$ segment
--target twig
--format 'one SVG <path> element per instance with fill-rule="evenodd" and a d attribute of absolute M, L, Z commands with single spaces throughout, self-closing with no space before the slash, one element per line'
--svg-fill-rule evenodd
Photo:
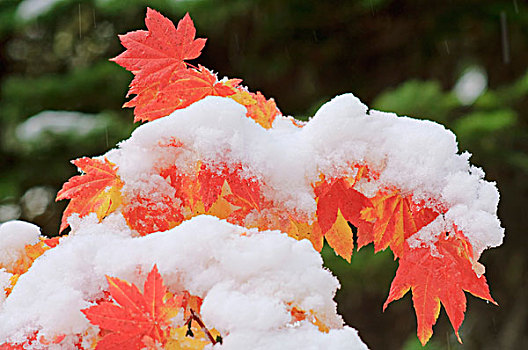
<path fill-rule="evenodd" d="M 198 315 L 195 313 L 193 309 L 190 309 L 191 316 L 189 318 L 186 322 L 189 326 L 189 330 L 190 330 L 191 322 L 194 320 L 199 325 L 201 329 L 206 335 L 211 343 L 214 345 L 219 342 L 221 343 L 221 337 L 220 340 L 215 339 L 205 325 Z"/>

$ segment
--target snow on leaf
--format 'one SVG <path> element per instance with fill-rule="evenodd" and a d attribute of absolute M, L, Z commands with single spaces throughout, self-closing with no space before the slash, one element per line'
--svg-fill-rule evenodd
<path fill-rule="evenodd" d="M 202 165 L 198 174 L 198 181 L 200 185 L 199 194 L 203 203 L 205 212 L 216 214 L 224 214 L 228 221 L 241 224 L 249 213 L 254 210 L 259 211 L 262 209 L 265 203 L 261 191 L 259 182 L 254 178 L 247 178 L 242 175 L 242 165 L 238 164 L 230 166 L 223 163 L 213 166 Z"/>
<path fill-rule="evenodd" d="M 231 204 L 240 207 L 236 210 L 229 216 L 237 223 L 241 223 L 245 217 L 253 210 L 260 211 L 264 202 L 259 183 L 255 178 L 243 178 L 240 174 L 241 168 L 237 167 L 234 172 L 229 174 L 226 180 L 229 186 L 231 194 L 224 197 Z"/>
<path fill-rule="evenodd" d="M 57 335 L 50 341 L 43 337 L 42 336 L 37 339 L 38 332 L 34 331 L 29 335 L 27 337 L 22 343 L 4 343 L 0 344 L 0 350 L 24 350 L 34 348 L 43 349 L 42 345 L 58 344 L 64 339 L 65 335 Z M 79 349 L 83 349 L 82 347 L 78 347 Z"/>
<path fill-rule="evenodd" d="M 368 169 L 368 165 L 353 165 L 355 177 L 326 178 L 321 174 L 321 181 L 313 184 L 316 204 L 315 217 L 296 216 L 296 210 L 283 208 L 262 194 L 269 192 L 265 179 L 248 177 L 238 163 L 205 165 L 197 158 L 195 167 L 184 172 L 175 165 L 158 171 L 174 190 L 174 196 L 163 193 L 154 193 L 156 198 L 127 193 L 122 211 L 129 226 L 143 235 L 157 231 L 165 231 L 196 215 L 210 214 L 240 225 L 262 229 L 278 229 L 297 239 L 309 238 L 316 250 L 321 250 L 325 238 L 337 253 L 349 261 L 353 250 L 353 234 L 348 222 L 358 227 L 357 238 L 359 248 L 373 241 L 376 252 L 390 247 L 401 263 L 384 308 L 392 301 L 400 298 L 411 288 L 418 321 L 418 337 L 424 345 L 430 337 L 442 303 L 457 334 L 462 322 L 466 305 L 464 290 L 493 302 L 484 277 L 477 277 L 471 245 L 459 232 L 447 237 L 442 236 L 432 247 L 410 248 L 405 240 L 435 219 L 440 213 L 413 200 L 412 194 L 404 195 L 396 189 L 386 187 L 381 191 L 376 183 L 364 192 L 362 186 L 380 175 Z M 185 61 L 199 57 L 206 39 L 195 39 L 196 31 L 188 13 L 175 27 L 171 20 L 148 8 L 146 20 L 147 31 L 135 31 L 119 37 L 127 50 L 112 60 L 135 74 L 128 95 L 135 95 L 124 107 L 134 107 L 135 121 L 152 121 L 211 95 L 228 97 L 247 108 L 246 116 L 268 130 L 280 113 L 273 99 L 267 100 L 260 92 L 252 93 L 240 86 L 241 80 L 237 79 L 219 81 L 214 73 L 202 66 L 196 68 Z M 192 343 L 191 347 L 202 348 L 206 332 L 189 340 L 193 320 L 197 322 L 201 299 L 185 292 L 169 298 L 160 275 L 154 267 L 145 283 L 143 294 L 136 286 L 108 276 L 111 294 L 117 304 L 102 300 L 84 312 L 91 322 L 104 330 L 98 349 L 146 347 L 152 349 L 164 345 L 168 348 L 179 348 L 183 341 Z M 93 211 L 101 219 L 121 205 L 121 183 L 113 163 L 83 158 L 73 162 L 86 173 L 71 179 L 58 194 L 57 200 L 70 198 L 71 202 L 64 213 L 61 230 L 67 226 L 67 219 L 73 212 L 83 216 Z M 189 326 L 170 327 L 166 321 L 181 308 Z M 294 308 L 290 311 L 294 320 L 300 321 L 316 315 Z M 160 147 L 180 148 L 184 144 L 175 139 L 160 141 Z M 378 190 L 378 194 L 369 200 L 363 193 Z M 12 275 L 15 282 L 19 275 Z"/>
<path fill-rule="evenodd" d="M 243 88 L 238 88 L 236 93 L 228 96 L 229 97 L 247 108 L 247 116 L 255 120 L 258 124 L 267 129 L 271 128 L 276 116 L 282 114 L 277 107 L 275 101 L 272 99 L 267 100 L 260 92 L 252 93 Z"/>
<path fill-rule="evenodd" d="M 175 317 L 181 306 L 181 297 L 175 297 L 165 300 L 167 290 L 155 264 L 144 283 L 143 294 L 136 286 L 118 278 L 107 276 L 110 293 L 115 303 L 105 301 L 86 309 L 81 310 L 90 322 L 103 330 L 107 331 L 106 335 L 98 342 L 96 349 L 100 350 L 109 349 L 141 349 L 144 345 L 143 340 L 149 338 L 162 344 L 167 342 L 169 334 L 170 320 Z"/>
<path fill-rule="evenodd" d="M 234 87 L 240 83 L 240 79 L 234 79 L 224 82 L 219 82 L 214 74 L 203 66 L 199 66 L 199 70 L 188 68 L 177 71 L 173 74 L 170 82 L 166 84 L 164 88 L 159 88 L 156 84 L 145 88 L 135 97 L 130 101 L 125 103 L 124 107 L 136 107 L 135 112 L 136 120 L 153 120 L 167 115 L 177 109 L 185 108 L 193 103 L 202 99 L 207 96 L 229 96 L 235 93 Z"/>
<path fill-rule="evenodd" d="M 160 199 L 154 200 L 146 196 L 137 195 L 131 199 L 128 199 L 123 209 L 122 213 L 130 228 L 137 231 L 142 236 L 155 232 L 168 230 L 176 226 L 182 222 L 184 218 L 179 204 L 171 197 L 163 194 Z"/>
<path fill-rule="evenodd" d="M 24 246 L 24 250 L 22 255 L 18 260 L 11 264 L 7 266 L 3 266 L 0 263 L 0 268 L 5 268 L 7 272 L 20 275 L 25 273 L 31 266 L 35 260 L 39 257 L 46 251 L 54 247 L 53 245 L 56 240 L 40 238 L 38 242 L 34 244 L 28 244 Z"/>
<path fill-rule="evenodd" d="M 386 249 L 389 245 L 391 249 L 396 257 L 401 257 L 404 247 L 404 240 L 435 219 L 439 214 L 432 209 L 425 207 L 418 207 L 413 201 L 411 196 L 403 197 L 399 191 L 392 191 L 386 192 L 382 191 L 378 195 L 371 199 L 373 207 L 366 208 L 361 212 L 361 217 L 367 221 L 373 222 L 373 236 L 371 237 L 374 242 L 375 252 Z M 360 246 L 369 243 L 369 240 L 364 240 Z"/>
<path fill-rule="evenodd" d="M 159 174 L 169 182 L 171 187 L 175 190 L 175 197 L 181 200 L 183 206 L 192 212 L 191 216 L 183 215 L 187 218 L 194 216 L 195 213 L 201 212 L 201 202 L 199 192 L 199 184 L 196 179 L 184 173 L 182 170 L 175 166 L 171 166 L 171 167 L 161 170 Z"/>
<path fill-rule="evenodd" d="M 330 328 L 321 321 L 313 310 L 306 311 L 296 306 L 292 306 L 292 303 L 288 303 L 289 311 L 292 318 L 292 323 L 300 322 L 306 320 L 313 324 L 313 325 L 317 326 L 320 332 L 329 333 Z"/>
<path fill-rule="evenodd" d="M 55 247 L 58 243 L 59 236 L 49 239 L 41 238 L 36 244 L 25 244 L 23 254 L 14 263 L 7 265 L 0 264 L 0 269 L 5 269 L 5 271 L 12 274 L 9 280 L 9 285 L 4 290 L 6 297 L 9 296 L 21 275 L 27 272 L 34 262 L 34 261 L 48 250 Z"/>
<path fill-rule="evenodd" d="M 122 201 L 121 190 L 123 183 L 116 173 L 116 166 L 105 158 L 104 161 L 84 157 L 71 162 L 84 172 L 84 174 L 72 177 L 69 181 L 65 183 L 57 195 L 56 200 L 70 199 L 71 200 L 63 214 L 60 231 L 63 231 L 68 225 L 67 219 L 71 214 L 75 213 L 82 217 L 90 213 L 96 213 L 97 217 L 101 220 L 120 206 Z"/>
<path fill-rule="evenodd" d="M 201 198 L 203 202 L 205 211 L 208 211 L 215 202 L 216 202 L 222 191 L 222 187 L 226 179 L 225 168 L 223 172 L 216 171 L 209 167 L 204 164 L 203 163 L 198 174 L 198 181 L 200 185 L 199 193 Z"/>
<path fill-rule="evenodd" d="M 66 336 L 65 334 L 55 335 L 52 339 L 47 339 L 46 337 L 42 336 L 39 338 L 39 342 L 44 345 L 48 345 L 58 344 L 62 342 Z"/>
<path fill-rule="evenodd" d="M 478 277 L 473 269 L 468 250 L 469 243 L 460 235 L 442 235 L 434 247 L 420 247 L 411 249 L 408 244 L 405 244 L 404 251 L 399 261 L 399 267 L 390 289 L 389 295 L 383 307 L 384 311 L 389 303 L 404 296 L 410 289 L 417 318 L 417 333 L 419 339 L 424 346 L 433 334 L 432 326 L 436 323 L 440 310 L 440 303 L 444 306 L 457 338 L 461 342 L 458 330 L 464 318 L 466 307 L 465 290 L 476 296 L 495 303 L 491 296 L 484 276 Z M 437 253 L 432 256 L 431 249 L 436 249 Z"/>
<path fill-rule="evenodd" d="M 139 30 L 120 36 L 121 42 L 127 50 L 111 60 L 130 71 L 135 75 L 127 95 L 135 95 L 131 100 L 125 103 L 123 107 L 134 107 L 135 121 L 151 121 L 166 116 L 175 110 L 184 108 L 208 95 L 230 97 L 247 108 L 247 116 L 253 119 L 264 128 L 270 128 L 276 116 L 281 114 L 272 98 L 268 100 L 259 92 L 252 93 L 238 86 L 241 82 L 240 78 L 223 81 L 218 81 L 215 75 L 205 67 L 201 66 L 197 69 L 189 68 L 185 60 L 197 58 L 201 53 L 207 39 L 195 39 L 196 31 L 193 23 L 187 13 L 176 28 L 172 22 L 158 12 L 149 8 L 145 21 L 148 31 Z"/>

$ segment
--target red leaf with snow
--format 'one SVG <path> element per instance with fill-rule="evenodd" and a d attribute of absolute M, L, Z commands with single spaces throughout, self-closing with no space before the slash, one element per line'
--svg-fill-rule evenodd
<path fill-rule="evenodd" d="M 232 99 L 246 107 L 247 111 L 247 116 L 263 127 L 267 129 L 271 128 L 274 121 L 277 115 L 281 115 L 280 111 L 277 107 L 275 101 L 272 99 L 267 100 L 262 93 L 258 92 L 256 93 L 252 93 L 243 88 L 238 87 L 235 94 L 227 95 Z"/>
<path fill-rule="evenodd" d="M 205 211 L 208 211 L 215 202 L 216 202 L 222 191 L 222 187 L 226 179 L 226 173 L 227 167 L 222 170 L 215 170 L 209 167 L 204 164 L 203 163 L 198 174 L 198 179 L 200 186 L 199 193 L 203 203 Z"/>
<path fill-rule="evenodd" d="M 263 208 L 264 201 L 259 183 L 255 178 L 251 178 L 244 177 L 241 173 L 242 169 L 239 165 L 234 171 L 230 172 L 226 178 L 228 184 L 231 192 L 231 194 L 225 196 L 225 199 L 234 206 L 238 207 L 228 218 L 228 220 L 237 224 L 242 225 L 245 218 L 249 213 L 255 210 L 258 212 Z"/>
<path fill-rule="evenodd" d="M 104 160 L 93 159 L 84 157 L 71 162 L 84 172 L 84 174 L 72 177 L 69 181 L 65 183 L 57 195 L 56 200 L 71 199 L 71 200 L 63 214 L 60 230 L 61 231 L 68 227 L 67 218 L 74 213 L 78 213 L 81 218 L 91 213 L 96 213 L 97 217 L 101 220 L 110 213 L 116 210 L 121 204 L 121 190 L 123 183 L 116 173 L 117 167 L 105 158 Z"/>
<path fill-rule="evenodd" d="M 137 195 L 137 196 L 128 201 L 124 207 L 122 213 L 130 228 L 137 231 L 142 236 L 155 232 L 168 230 L 176 226 L 182 222 L 184 218 L 179 203 L 175 201 L 172 197 L 166 195 L 162 195 L 157 200 L 146 196 Z"/>
<path fill-rule="evenodd" d="M 360 246 L 374 241 L 375 252 L 386 249 L 389 245 L 396 258 L 402 255 L 404 247 L 404 240 L 406 239 L 434 220 L 439 214 L 433 210 L 423 206 L 419 206 L 414 203 L 411 196 L 403 197 L 399 191 L 391 191 L 389 192 L 380 192 L 378 195 L 371 199 L 373 207 L 365 209 L 362 213 L 362 218 L 373 223 L 373 233 L 370 242 L 367 238 Z"/>

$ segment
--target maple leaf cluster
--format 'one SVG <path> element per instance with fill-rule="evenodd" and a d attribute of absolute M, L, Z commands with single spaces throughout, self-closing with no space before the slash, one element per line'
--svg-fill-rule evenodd
<path fill-rule="evenodd" d="M 155 264 L 144 282 L 143 292 L 136 286 L 118 278 L 107 276 L 108 286 L 108 295 L 113 301 L 100 301 L 95 305 L 82 311 L 91 323 L 99 327 L 100 333 L 95 350 L 125 349 L 158 349 L 160 346 L 165 349 L 179 349 L 184 348 L 201 349 L 209 343 L 214 344 L 221 341 L 221 337 L 216 331 L 207 329 L 199 316 L 202 299 L 191 295 L 185 291 L 176 295 L 169 293 Z M 183 313 L 185 321 L 179 324 L 172 321 L 179 313 Z M 217 334 L 214 338 L 212 333 Z"/>
<path fill-rule="evenodd" d="M 207 327 L 200 315 L 203 299 L 184 290 L 173 294 L 165 284 L 155 264 L 146 277 L 142 290 L 135 285 L 116 277 L 106 276 L 108 287 L 104 289 L 100 298 L 92 301 L 93 305 L 81 310 L 90 323 L 92 328 L 87 330 L 82 334 L 59 334 L 49 339 L 43 336 L 38 337 L 38 331 L 33 332 L 23 343 L 5 343 L 0 345 L 0 350 L 21 350 L 33 345 L 38 347 L 56 345 L 62 345 L 68 336 L 74 338 L 74 348 L 82 350 L 89 349 L 102 350 L 125 349 L 140 349 L 155 350 L 160 348 L 169 350 L 186 349 L 202 350 L 208 345 L 222 344 L 222 336 L 216 329 Z M 321 332 L 328 333 L 330 328 L 322 322 L 313 310 L 304 310 L 292 302 L 286 304 L 291 317 L 289 324 L 293 326 L 301 321 L 307 321 L 316 326 Z"/>
<path fill-rule="evenodd" d="M 59 237 L 51 238 L 46 238 L 40 237 L 38 242 L 33 244 L 26 244 L 20 257 L 16 261 L 9 264 L 4 264 L 0 263 L 0 270 L 4 270 L 6 272 L 11 274 L 8 285 L 4 288 L 5 297 L 9 296 L 21 275 L 27 272 L 32 265 L 34 261 L 48 250 L 56 246 L 59 241 Z"/>
<path fill-rule="evenodd" d="M 390 248 L 400 265 L 385 306 L 411 289 L 418 321 L 418 336 L 424 345 L 432 335 L 432 326 L 436 323 L 440 302 L 448 309 L 457 311 L 448 313 L 456 334 L 463 320 L 465 308 L 464 290 L 484 299 L 493 302 L 484 276 L 478 277 L 473 269 L 472 247 L 463 234 L 453 228 L 453 234 L 446 232 L 451 238 L 444 245 L 440 240 L 435 246 L 440 253 L 432 256 L 430 247 L 411 248 L 406 240 L 441 214 L 441 205 L 436 205 L 437 211 L 414 202 L 411 195 L 404 196 L 397 189 L 381 189 L 374 197 L 368 198 L 355 188 L 357 182 L 374 180 L 377 174 L 364 165 L 353 166 L 350 176 L 328 180 L 324 178 L 313 185 L 317 209 L 314 217 L 304 220 L 295 213 L 265 198 L 262 192 L 262 184 L 255 178 L 247 178 L 242 175 L 242 165 L 217 164 L 213 167 L 203 164 L 196 164 L 194 174 L 186 174 L 174 166 L 160 171 L 160 175 L 168 181 L 175 191 L 175 197 L 164 195 L 160 202 L 147 197 L 125 195 L 123 207 L 113 206 L 109 203 L 121 202 L 122 183 L 109 161 L 83 158 L 83 163 L 94 165 L 83 175 L 75 177 L 67 183 L 59 194 L 69 193 L 63 189 L 83 187 L 82 183 L 92 186 L 91 190 L 75 196 L 65 212 L 63 222 L 77 207 L 90 209 L 77 212 L 82 216 L 91 212 L 108 214 L 112 211 L 120 209 L 129 226 L 141 235 L 167 230 L 195 216 L 203 214 L 213 215 L 235 224 L 264 230 L 277 229 L 297 239 L 309 239 L 316 250 L 321 250 L 325 239 L 336 252 L 349 262 L 354 249 L 354 235 L 350 223 L 357 228 L 356 238 L 359 248 L 373 242 L 376 252 Z M 107 173 L 99 177 L 101 167 L 106 164 Z M 443 251 L 453 246 L 459 247 L 447 254 Z M 395 289 L 404 293 L 395 298 Z M 443 278 L 429 278 L 434 274 Z M 461 278 L 469 283 L 458 283 Z M 90 192 L 98 198 L 89 197 Z M 419 270 L 409 267 L 420 266 Z"/>
<path fill-rule="evenodd" d="M 117 165 L 104 158 L 84 158 L 72 161 L 84 174 L 69 179 L 58 194 L 56 200 L 71 199 L 64 213 L 60 231 L 68 227 L 68 220 L 73 214 L 83 217 L 93 212 L 100 221 L 113 212 L 120 212 L 131 229 L 142 235 L 168 230 L 197 215 L 209 214 L 241 226 L 263 230 L 279 230 L 299 240 L 308 239 L 319 252 L 325 242 L 349 263 L 354 249 L 373 243 L 375 252 L 389 248 L 400 264 L 384 307 L 411 291 L 418 324 L 418 337 L 424 345 L 430 338 L 442 303 L 458 338 L 466 307 L 465 291 L 483 299 L 493 301 L 484 276 L 478 276 L 473 268 L 476 264 L 471 243 L 455 225 L 440 233 L 438 241 L 428 246 L 410 246 L 408 239 L 448 211 L 446 206 L 438 199 L 419 200 L 395 187 L 380 186 L 374 195 L 362 193 L 362 187 L 379 179 L 379 172 L 363 163 L 350 164 L 343 175 L 331 177 L 321 173 L 319 181 L 311 183 L 317 210 L 311 215 L 293 210 L 268 197 L 263 189 L 269 187 L 263 180 L 248 173 L 251 164 L 197 161 L 186 170 L 174 165 L 157 169 L 157 173 L 171 187 L 173 195 L 165 191 L 154 196 L 127 190 Z M 273 99 L 267 99 L 259 92 L 253 93 L 241 86 L 239 79 L 218 79 L 214 73 L 201 65 L 196 67 L 187 62 L 200 56 L 206 39 L 195 39 L 196 31 L 188 14 L 176 25 L 154 10 L 148 9 L 146 19 L 147 31 L 139 30 L 119 37 L 127 50 L 112 60 L 135 74 L 128 93 L 135 96 L 123 106 L 134 107 L 135 121 L 150 121 L 167 116 L 174 111 L 188 106 L 208 96 L 227 97 L 246 107 L 247 116 L 266 129 L 272 128 L 275 118 L 281 115 Z M 222 338 L 203 324 L 199 314 L 199 298 L 184 294 L 171 294 L 164 285 L 160 274 L 155 266 L 146 278 L 142 293 L 136 286 L 114 277 L 108 277 L 108 299 L 82 311 L 92 324 L 100 328 L 95 349 L 130 348 L 177 348 L 184 343 L 197 350 Z M 292 322 L 308 319 L 322 331 L 329 330 L 313 313 L 290 305 Z M 21 271 L 12 272 L 17 276 L 26 271 L 38 253 L 29 253 L 30 249 L 46 250 L 45 242 L 39 242 L 36 247 L 29 247 L 26 260 L 19 263 Z M 177 152 L 187 146 L 179 140 L 174 139 L 160 146 Z M 179 313 L 183 313 L 183 325 L 172 322 Z"/>
<path fill-rule="evenodd" d="M 197 58 L 205 45 L 206 39 L 195 39 L 196 31 L 190 16 L 186 14 L 176 27 L 171 21 L 154 10 L 148 8 L 145 22 L 149 31 L 139 30 L 120 36 L 121 43 L 128 49 L 112 60 L 132 72 L 135 76 L 130 86 L 129 95 L 135 95 L 133 99 L 125 103 L 124 107 L 134 107 L 135 121 L 151 121 L 165 116 L 178 109 L 184 108 L 207 96 L 216 96 L 229 97 L 248 108 L 247 115 L 264 127 L 270 128 L 275 116 L 280 113 L 273 100 L 268 100 L 260 93 L 253 94 L 240 86 L 241 79 L 234 79 L 218 81 L 215 74 L 203 66 L 195 67 L 185 61 Z"/>

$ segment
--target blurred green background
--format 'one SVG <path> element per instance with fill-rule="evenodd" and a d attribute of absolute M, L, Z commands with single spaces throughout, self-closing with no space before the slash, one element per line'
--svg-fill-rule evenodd
<path fill-rule="evenodd" d="M 200 63 L 224 76 L 242 78 L 249 88 L 275 98 L 282 113 L 306 119 L 324 102 L 340 93 L 352 92 L 372 108 L 441 122 L 457 134 L 460 148 L 473 153 L 472 162 L 484 168 L 490 181 L 496 181 L 501 193 L 499 215 L 506 230 L 505 245 L 485 252 L 480 260 L 487 266 L 487 276 L 497 307 L 468 295 L 468 311 L 461 329 L 463 345 L 457 343 L 443 310 L 426 349 L 528 349 L 528 254 L 526 237 L 528 186 L 526 180 L 528 169 L 528 4 L 521 0 L 461 1 L 365 0 L 347 1 L 295 0 L 244 1 L 240 0 L 150 1 L 93 0 L 89 1 L 57 0 L 0 0 L 0 222 L 16 218 L 35 222 L 50 236 L 57 234 L 61 213 L 66 204 L 52 201 L 63 182 L 76 173 L 69 160 L 85 155 L 99 155 L 129 136 L 134 127 L 132 110 L 121 109 L 132 75 L 108 60 L 122 51 L 117 35 L 145 27 L 144 20 L 147 5 L 160 11 L 175 22 L 189 11 L 201 37 L 209 38 Z M 339 276 L 342 286 L 337 296 L 340 313 L 372 349 L 421 349 L 416 336 L 416 323 L 410 295 L 392 304 L 384 314 L 381 309 L 397 266 L 389 252 L 373 255 L 372 246 L 354 254 L 351 266 L 328 250 L 323 251 L 326 264 Z"/>

